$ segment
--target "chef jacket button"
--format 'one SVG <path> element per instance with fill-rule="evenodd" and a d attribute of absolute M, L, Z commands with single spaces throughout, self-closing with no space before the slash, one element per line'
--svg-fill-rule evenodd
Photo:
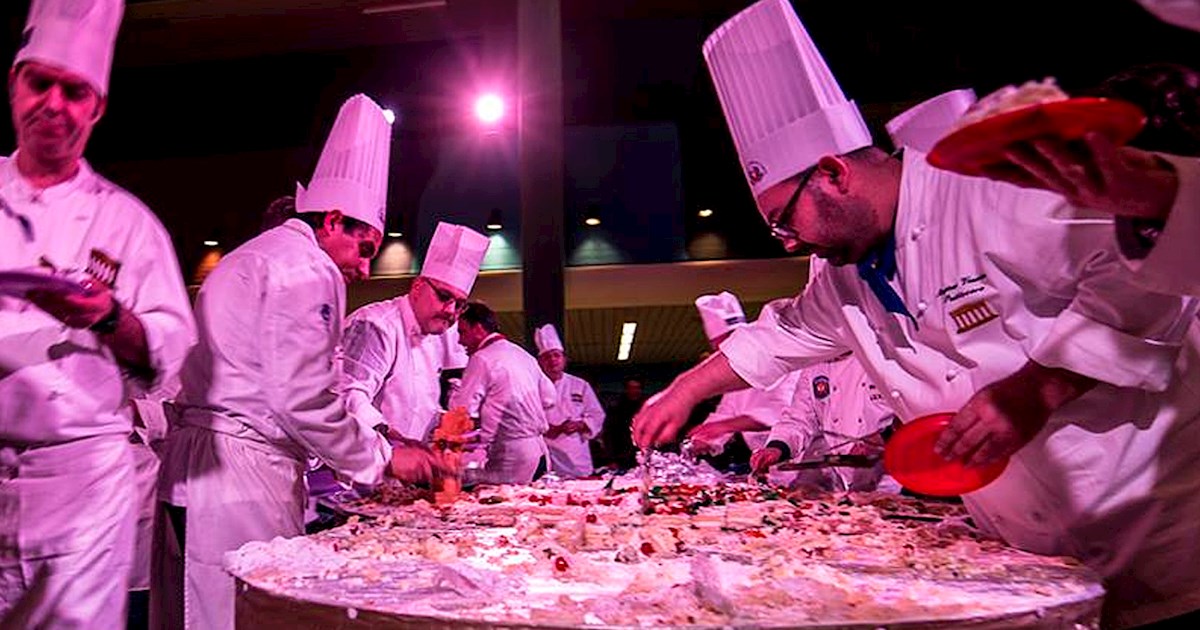
<path fill-rule="evenodd" d="M 916 308 L 917 315 L 923 314 L 928 308 L 928 302 L 922 300 L 917 303 Z"/>
<path fill-rule="evenodd" d="M 926 229 L 924 225 L 917 225 L 911 232 L 911 238 L 914 242 L 921 236 Z"/>
<path fill-rule="evenodd" d="M 948 382 L 955 380 L 960 372 L 956 369 L 952 368 L 946 372 L 945 378 Z"/>
<path fill-rule="evenodd" d="M 900 399 L 901 397 L 901 392 L 898 390 L 892 390 L 890 394 L 893 399 Z"/>

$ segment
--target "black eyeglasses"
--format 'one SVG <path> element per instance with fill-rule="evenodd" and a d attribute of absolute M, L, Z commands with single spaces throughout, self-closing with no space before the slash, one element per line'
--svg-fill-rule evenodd
<path fill-rule="evenodd" d="M 368 259 L 372 259 L 375 257 L 377 250 L 376 245 L 370 241 L 360 241 L 358 245 L 359 253 L 360 258 Z"/>
<path fill-rule="evenodd" d="M 458 298 L 449 291 L 438 287 L 426 279 L 424 282 L 433 292 L 436 298 L 443 307 L 448 304 L 452 304 L 456 313 L 460 313 L 464 311 L 467 305 L 467 298 Z"/>
<path fill-rule="evenodd" d="M 799 198 L 802 192 L 815 171 L 815 166 L 800 174 L 798 185 L 784 207 L 780 215 L 776 220 L 769 223 L 769 228 L 773 236 L 778 239 L 784 241 L 790 240 L 795 241 L 800 239 L 799 235 L 791 225 Z"/>

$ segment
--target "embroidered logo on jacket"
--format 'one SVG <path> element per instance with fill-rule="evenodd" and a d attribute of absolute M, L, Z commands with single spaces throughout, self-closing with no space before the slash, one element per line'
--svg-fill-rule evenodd
<path fill-rule="evenodd" d="M 763 180 L 766 174 L 767 170 L 764 165 L 756 161 L 751 161 L 746 166 L 746 171 L 748 178 L 752 183 L 756 184 Z"/>
<path fill-rule="evenodd" d="M 963 333 L 979 327 L 999 317 L 997 313 L 986 300 L 979 300 L 966 304 L 949 312 L 955 323 L 958 333 Z"/>
<path fill-rule="evenodd" d="M 814 377 L 812 383 L 813 395 L 817 400 L 821 400 L 827 398 L 831 392 L 829 377 L 822 375 Z"/>
<path fill-rule="evenodd" d="M 121 265 L 119 261 L 115 260 L 99 249 L 92 248 L 90 253 L 86 271 L 95 279 L 107 285 L 110 289 L 115 287 L 117 278 Z"/>

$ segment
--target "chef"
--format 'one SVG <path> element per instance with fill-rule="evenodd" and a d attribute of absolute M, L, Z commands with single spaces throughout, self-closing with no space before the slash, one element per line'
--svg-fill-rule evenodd
<path fill-rule="evenodd" d="M 779 420 L 772 428 L 764 446 L 753 453 L 751 459 L 752 472 L 765 475 L 771 466 L 793 459 L 801 461 L 814 460 L 831 455 L 858 455 L 879 457 L 883 452 L 883 433 L 891 428 L 895 415 L 885 402 L 883 393 L 872 383 L 860 363 L 851 354 L 809 366 L 798 371 L 794 397 Z M 814 470 L 814 474 L 800 476 L 801 481 L 814 483 L 828 490 L 895 491 L 900 489 L 891 478 L 885 476 L 881 464 L 873 467 L 837 466 Z"/>
<path fill-rule="evenodd" d="M 885 128 L 896 149 L 913 148 L 926 153 L 945 135 L 977 99 L 973 89 L 959 89 L 947 92 L 923 101 L 904 111 L 886 123 Z"/>
<path fill-rule="evenodd" d="M 1188 139 L 1194 140 L 1198 131 L 1194 121 L 1198 105 L 1195 71 L 1163 64 L 1158 67 L 1159 76 L 1114 77 L 1101 86 L 1102 92 L 1127 81 L 1126 91 L 1108 95 L 1136 103 L 1150 114 L 1144 129 L 1128 146 L 1116 147 L 1098 132 L 1085 136 L 1083 143 L 1062 141 L 1047 137 L 1010 147 L 1006 163 L 985 173 L 988 177 L 1026 187 L 1042 189 L 1063 195 L 1075 205 L 1115 215 L 1115 234 L 1125 264 L 1136 273 L 1137 282 L 1153 291 L 1183 295 L 1200 296 L 1200 248 L 1195 246 L 1200 230 L 1200 156 L 1187 152 Z M 1155 73 L 1153 66 L 1133 71 Z"/>
<path fill-rule="evenodd" d="M 538 352 L 537 361 L 543 372 L 554 385 L 557 394 L 556 404 L 546 412 L 549 428 L 544 436 L 550 459 L 550 469 L 560 477 L 577 478 L 591 475 L 594 471 L 589 441 L 598 436 L 603 427 L 605 413 L 591 385 L 583 379 L 565 372 L 567 361 L 564 346 L 553 324 L 546 324 L 535 331 L 534 339 Z"/>
<path fill-rule="evenodd" d="M 725 394 L 715 410 L 699 425 L 689 432 L 687 439 L 691 441 L 688 450 L 696 455 L 716 455 L 724 451 L 731 438 L 740 435 L 751 452 L 761 449 L 766 443 L 771 428 L 782 416 L 786 408 L 791 404 L 799 374 L 794 372 L 782 377 L 779 381 L 764 389 L 750 388 Z M 737 297 L 728 291 L 717 294 L 701 296 L 694 301 L 711 348 L 715 352 L 733 332 L 747 324 L 743 309 Z M 773 325 L 773 310 L 764 307 L 758 324 Z"/>
<path fill-rule="evenodd" d="M 194 339 L 194 322 L 170 237 L 149 209 L 133 196 L 94 172 L 82 156 L 92 131 L 106 110 L 113 47 L 123 12 L 121 0 L 34 0 L 7 83 L 18 150 L 0 161 L 0 271 L 33 270 L 47 278 L 53 269 L 69 281 L 39 287 L 0 283 L 0 628 L 124 626 L 137 511 L 130 400 L 173 377 Z"/>
<path fill-rule="evenodd" d="M 443 370 L 463 368 L 466 364 L 455 325 L 473 287 L 489 244 L 488 237 L 462 226 L 439 221 L 427 251 L 420 275 L 415 278 L 408 293 L 392 299 L 363 306 L 348 317 L 343 340 L 343 384 L 350 412 L 364 426 L 385 428 L 393 437 L 422 442 L 428 438 L 439 416 L 440 377 Z"/>
<path fill-rule="evenodd" d="M 482 302 L 470 302 L 458 322 L 460 341 L 470 356 L 461 386 L 450 399 L 451 408 L 464 407 L 472 418 L 478 419 L 481 432 L 479 446 L 486 451 L 487 460 L 479 482 L 491 484 L 527 484 L 541 476 L 547 469 L 547 448 L 542 435 L 549 429 L 548 412 L 556 403 L 557 392 L 553 384 L 541 370 L 533 356 L 500 333 L 495 313 Z"/>
<path fill-rule="evenodd" d="M 1111 222 L 1070 207 L 1060 196 L 935 170 L 916 149 L 897 159 L 874 147 L 857 108 L 845 97 L 787 1 L 762 0 L 718 28 L 703 48 L 758 207 L 774 233 L 790 251 L 810 251 L 832 262 L 780 316 L 780 327 L 739 329 L 713 357 L 684 374 L 645 406 L 635 421 L 635 438 L 643 446 L 667 442 L 682 425 L 692 405 L 714 393 L 773 382 L 785 372 L 853 351 L 899 417 L 906 421 L 933 412 L 958 411 L 937 447 L 942 455 L 974 465 L 1011 455 L 1007 469 L 997 481 L 963 498 L 975 521 L 983 529 L 1029 552 L 1074 555 L 1105 577 L 1109 595 L 1105 622 L 1115 628 L 1163 620 L 1200 606 L 1200 466 L 1200 391 L 1200 355 L 1194 313 L 1179 298 L 1146 293 L 1134 284 L 1114 249 Z"/>
<path fill-rule="evenodd" d="M 1137 0 L 1145 9 L 1163 21 L 1170 24 L 1195 31 L 1200 31 L 1200 0 Z"/>
<path fill-rule="evenodd" d="M 307 456 L 316 456 L 349 481 L 368 486 L 380 483 L 392 459 L 391 473 L 407 481 L 430 477 L 433 455 L 412 447 L 392 449 L 383 435 L 364 428 L 347 415 L 345 401 L 338 388 L 336 350 L 340 337 L 346 283 L 368 277 L 369 263 L 380 245 L 385 219 L 391 129 L 380 107 L 364 95 L 355 95 L 343 104 L 308 187 L 298 187 L 295 217 L 263 233 L 225 256 L 204 282 L 195 304 L 201 339 L 185 362 L 178 425 L 168 434 L 161 488 L 171 522 L 183 521 L 184 584 L 164 585 L 166 599 L 182 593 L 184 625 L 200 629 L 234 627 L 234 582 L 222 568 L 223 555 L 247 542 L 303 534 L 304 472 Z M 170 618 L 179 613 L 176 608 L 160 612 Z"/>

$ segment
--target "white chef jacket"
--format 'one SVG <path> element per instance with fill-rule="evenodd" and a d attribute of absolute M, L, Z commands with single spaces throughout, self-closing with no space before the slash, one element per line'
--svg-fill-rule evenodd
<path fill-rule="evenodd" d="M 339 376 L 336 357 L 345 302 L 345 285 L 339 269 L 317 243 L 313 229 L 299 219 L 293 219 L 256 237 L 224 257 L 204 282 L 195 302 L 200 328 L 200 343 L 185 363 L 179 405 L 184 426 L 204 428 L 261 442 L 303 461 L 309 453 L 321 458 L 327 465 L 356 483 L 371 485 L 378 483 L 390 458 L 390 447 L 382 436 L 351 421 L 337 387 Z"/>
<path fill-rule="evenodd" d="M 1137 0 L 1144 8 L 1160 19 L 1170 24 L 1195 31 L 1200 31 L 1200 0 Z"/>
<path fill-rule="evenodd" d="M 129 441 L 132 425 L 127 400 L 175 373 L 194 337 L 194 322 L 170 238 L 151 212 L 133 196 L 93 172 L 85 161 L 71 180 L 39 191 L 19 175 L 15 157 L 0 160 L 0 270 L 37 267 L 42 256 L 60 270 L 86 269 L 93 249 L 121 263 L 113 284 L 114 297 L 142 321 L 154 374 L 148 381 L 125 371 L 92 331 L 70 329 L 22 298 L 0 297 L 0 491 L 0 627 L 122 627 L 133 548 L 135 505 L 134 465 Z M 41 593 L 14 610 L 12 604 L 32 590 Z"/>
<path fill-rule="evenodd" d="M 550 456 L 550 469 L 561 477 L 576 478 L 591 475 L 594 471 L 589 442 L 600 433 L 606 415 L 591 385 L 583 379 L 565 372 L 558 381 L 553 383 L 556 391 L 556 404 L 546 412 L 549 426 L 557 426 L 569 421 L 582 421 L 588 426 L 587 435 L 575 433 L 561 435 L 545 440 Z"/>
<path fill-rule="evenodd" d="M 203 283 L 195 302 L 200 342 L 184 364 L 179 423 L 168 436 L 161 482 L 165 501 L 186 507 L 184 611 L 187 627 L 210 628 L 233 627 L 233 580 L 223 569 L 223 555 L 249 541 L 302 534 L 304 501 L 303 472 L 310 453 L 353 482 L 370 485 L 380 482 L 390 458 L 390 446 L 381 434 L 365 428 L 351 418 L 337 386 L 340 374 L 337 350 L 345 305 L 345 285 L 338 267 L 319 246 L 312 228 L 296 218 L 261 234 L 224 257 Z"/>
<path fill-rule="evenodd" d="M 1179 188 L 1169 216 L 1161 232 L 1147 256 L 1140 260 L 1126 258 L 1127 265 L 1137 272 L 1138 281 L 1148 289 L 1173 294 L 1200 296 L 1200 248 L 1197 244 L 1200 239 L 1200 159 L 1161 155 L 1175 166 L 1179 183 Z"/>
<path fill-rule="evenodd" d="M 766 426 L 768 430 L 758 431 L 743 431 L 741 434 L 751 452 L 760 449 L 766 444 L 771 428 L 780 420 L 791 403 L 799 378 L 799 372 L 793 372 L 786 375 L 775 384 L 765 389 L 750 388 L 723 395 L 715 410 L 707 417 L 702 425 L 743 416 L 748 416 Z M 727 438 L 733 438 L 730 433 Z"/>
<path fill-rule="evenodd" d="M 963 498 L 979 525 L 1016 546 L 1039 553 L 1075 555 L 1107 578 L 1116 626 L 1145 623 L 1200 607 L 1200 466 L 1200 390 L 1200 356 L 1195 329 L 1180 347 L 1185 328 L 1196 320 L 1183 299 L 1147 293 L 1132 283 L 1115 250 L 1111 219 L 1086 217 L 1054 195 L 939 171 L 925 164 L 924 154 L 906 151 L 895 229 L 898 274 L 892 284 L 919 324 L 887 311 L 852 266 L 828 267 L 782 314 L 779 328 L 748 327 L 734 333 L 722 348 L 734 370 L 752 385 L 770 383 L 784 372 L 852 350 L 902 420 L 960 408 L 978 389 L 1012 373 L 1031 359 L 1045 366 L 1069 368 L 1103 383 L 1053 414 L 1045 428 L 1015 456 L 999 480 Z"/>
<path fill-rule="evenodd" d="M 421 332 L 408 296 L 404 295 L 393 299 L 369 304 L 358 309 L 347 318 L 343 340 L 343 371 L 342 386 L 345 391 L 350 412 L 362 425 L 370 427 L 386 424 L 394 431 L 410 439 L 423 441 L 428 438 L 439 416 L 440 376 L 442 370 L 463 367 L 465 363 L 455 326 L 440 335 L 428 335 Z M 450 344 L 460 348 L 455 352 Z"/>
<path fill-rule="evenodd" d="M 792 459 L 797 461 L 833 454 L 852 454 L 859 443 L 851 440 L 876 436 L 891 425 L 895 415 L 885 401 L 883 394 L 870 380 L 859 362 L 851 356 L 843 359 L 815 364 L 794 373 L 798 376 L 794 397 L 779 422 L 772 427 L 767 443 L 777 441 L 787 445 Z M 880 477 L 877 470 L 836 467 L 831 471 L 841 480 L 836 489 L 875 490 Z"/>
<path fill-rule="evenodd" d="M 73 179 L 40 191 L 30 186 L 18 173 L 15 156 L 0 163 L 0 259 L 0 270 L 37 267 L 43 257 L 60 270 L 86 269 L 93 249 L 121 263 L 114 285 L 114 297 L 142 321 L 156 380 L 176 373 L 195 337 L 191 308 L 169 236 L 151 212 L 132 195 L 93 172 L 84 160 Z M 24 299 L 0 296 L 0 431 L 0 440 L 22 443 L 54 443 L 101 434 L 130 434 L 132 421 L 126 402 L 148 390 L 155 382 L 130 378 L 92 331 L 69 328 Z"/>
<path fill-rule="evenodd" d="M 541 457 L 546 455 L 546 446 L 542 436 L 548 429 L 547 411 L 556 405 L 557 390 L 530 354 L 498 333 L 493 333 L 482 342 L 480 347 L 470 357 L 461 386 L 451 399 L 450 407 L 464 407 L 472 418 L 480 418 L 480 445 L 486 449 L 487 459 L 483 477 L 484 483 L 527 483 L 531 481 Z"/>

